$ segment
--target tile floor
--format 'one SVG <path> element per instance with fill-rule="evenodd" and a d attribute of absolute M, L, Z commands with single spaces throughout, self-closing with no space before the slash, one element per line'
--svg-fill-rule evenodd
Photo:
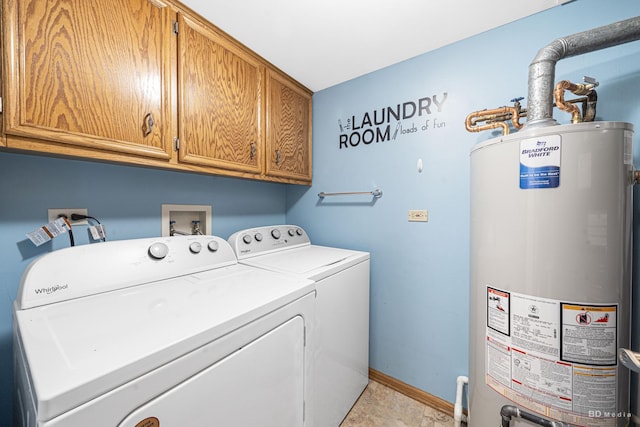
<path fill-rule="evenodd" d="M 354 406 L 340 426 L 341 427 L 448 427 L 453 426 L 453 418 L 374 381 L 370 381 L 368 385 Z"/>

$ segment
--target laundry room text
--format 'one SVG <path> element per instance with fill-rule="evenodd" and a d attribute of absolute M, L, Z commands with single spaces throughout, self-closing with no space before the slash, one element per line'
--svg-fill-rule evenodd
<path fill-rule="evenodd" d="M 398 137 L 432 130 L 442 129 L 446 127 L 446 121 L 434 115 L 442 112 L 448 96 L 448 92 L 443 92 L 440 95 L 436 94 L 368 111 L 360 115 L 353 114 L 344 120 L 338 118 L 339 138 L 339 148 L 343 149 L 364 146 L 369 146 L 374 143 L 395 141 Z"/>

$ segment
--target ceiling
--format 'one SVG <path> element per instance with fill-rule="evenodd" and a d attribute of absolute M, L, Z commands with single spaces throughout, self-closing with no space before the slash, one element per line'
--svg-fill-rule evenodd
<path fill-rule="evenodd" d="M 494 28 L 566 2 L 571 0 L 537 0 L 533 1 L 509 0 L 248 0 L 182 0 L 183 3 L 247 46 L 267 60 L 315 92 Z"/>

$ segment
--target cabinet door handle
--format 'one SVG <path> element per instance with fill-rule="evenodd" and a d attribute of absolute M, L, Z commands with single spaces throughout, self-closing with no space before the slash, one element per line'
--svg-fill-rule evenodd
<path fill-rule="evenodd" d="M 150 113 L 146 114 L 143 120 L 143 127 L 142 125 L 143 136 L 145 137 L 152 133 L 155 123 L 152 112 L 148 112 Z"/>
<path fill-rule="evenodd" d="M 257 150 L 257 147 L 255 143 L 252 143 L 250 149 L 250 159 L 252 160 L 255 158 Z"/>
<path fill-rule="evenodd" d="M 279 164 L 281 160 L 281 152 L 280 150 L 276 150 L 276 157 L 275 161 L 276 165 L 280 165 Z"/>

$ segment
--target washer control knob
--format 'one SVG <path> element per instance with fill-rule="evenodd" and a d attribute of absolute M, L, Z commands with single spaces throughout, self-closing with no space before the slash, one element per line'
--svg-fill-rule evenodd
<path fill-rule="evenodd" d="M 167 245 L 163 243 L 159 242 L 154 243 L 149 246 L 148 250 L 148 254 L 154 259 L 158 259 L 157 260 L 163 259 L 167 256 L 169 249 Z"/>
<path fill-rule="evenodd" d="M 208 248 L 211 252 L 215 252 L 219 249 L 219 245 L 217 241 L 213 240 L 208 243 Z"/>
<path fill-rule="evenodd" d="M 199 253 L 201 251 L 202 247 L 201 243 L 197 242 L 192 242 L 189 246 L 190 251 L 195 254 Z"/>
<path fill-rule="evenodd" d="M 250 244 L 252 242 L 252 238 L 251 236 L 247 234 L 242 237 L 243 242 L 246 244 Z"/>
<path fill-rule="evenodd" d="M 256 233 L 254 237 L 257 242 L 261 242 L 263 239 L 263 237 L 261 233 Z"/>
<path fill-rule="evenodd" d="M 295 230 L 293 229 L 289 229 L 288 232 L 289 236 L 291 236 L 291 237 L 295 236 Z"/>
<path fill-rule="evenodd" d="M 273 229 L 271 232 L 272 237 L 277 240 L 278 239 L 281 237 L 281 234 L 279 230 L 277 229 Z"/>
<path fill-rule="evenodd" d="M 300 228 L 296 228 L 296 233 L 298 236 L 302 236 L 303 234 L 303 230 Z"/>

